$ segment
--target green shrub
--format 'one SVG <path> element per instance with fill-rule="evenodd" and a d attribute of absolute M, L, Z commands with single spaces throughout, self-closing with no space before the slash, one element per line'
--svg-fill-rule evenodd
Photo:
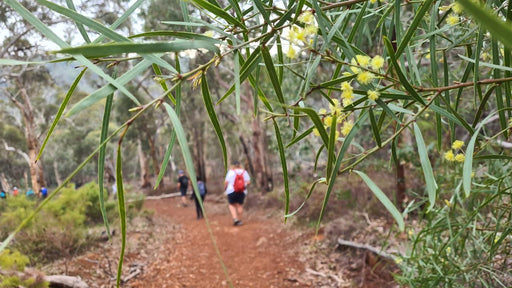
<path fill-rule="evenodd" d="M 5 273 L 0 274 L 0 287 L 17 287 L 40 288 L 44 288 L 48 287 L 48 283 L 36 275 L 35 277 L 29 274 L 24 274 L 18 273 L 24 271 L 26 266 L 29 262 L 29 258 L 18 251 L 11 252 L 10 250 L 5 250 L 0 253 L 0 266 Z"/>

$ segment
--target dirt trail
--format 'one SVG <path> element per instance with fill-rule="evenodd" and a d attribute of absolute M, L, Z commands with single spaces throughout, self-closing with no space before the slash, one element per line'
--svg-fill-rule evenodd
<path fill-rule="evenodd" d="M 259 210 L 245 211 L 243 226 L 233 227 L 226 204 L 207 200 L 206 210 L 217 244 L 234 287 L 310 287 L 298 282 L 298 277 L 304 272 L 304 263 L 300 263 L 297 243 L 301 243 L 300 236 L 282 224 L 278 219 L 269 217 Z M 143 276 L 131 283 L 131 287 L 225 287 L 229 286 L 213 245 L 204 220 L 196 220 L 195 209 L 192 204 L 185 208 L 178 207 L 179 199 L 175 198 L 146 201 L 145 208 L 156 210 L 154 215 L 166 225 L 177 225 L 176 232 L 168 237 L 159 250 L 158 258 L 146 267 Z"/>

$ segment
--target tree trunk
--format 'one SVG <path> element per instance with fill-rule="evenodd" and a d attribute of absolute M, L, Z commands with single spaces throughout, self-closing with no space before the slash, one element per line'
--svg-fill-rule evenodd
<path fill-rule="evenodd" d="M 6 178 L 4 173 L 2 172 L 0 175 L 0 183 L 3 190 L 7 193 L 9 193 L 11 190 L 11 188 Z"/>
<path fill-rule="evenodd" d="M 141 141 L 139 138 L 137 141 L 137 149 L 139 158 L 140 170 L 140 184 L 141 188 L 146 188 L 151 186 L 149 179 L 149 165 L 147 160 L 143 152 L 142 147 Z"/>
<path fill-rule="evenodd" d="M 199 125 L 195 126 L 194 126 L 193 130 L 195 145 L 195 158 L 194 160 L 196 169 L 197 177 L 202 178 L 200 179 L 206 180 L 205 160 L 204 157 L 204 142 L 203 131 L 202 127 L 198 127 Z"/>
<path fill-rule="evenodd" d="M 40 148 L 36 134 L 36 126 L 35 119 L 29 96 L 25 88 L 21 88 L 20 92 L 23 99 L 23 104 L 15 99 L 12 100 L 20 110 L 21 114 L 22 114 L 25 126 L 25 135 L 27 143 L 28 153 L 30 164 L 29 163 L 30 168 L 31 182 L 34 193 L 39 193 L 41 187 L 46 186 L 43 171 L 43 164 L 41 158 L 37 163 L 36 160 Z"/>
<path fill-rule="evenodd" d="M 26 171 L 24 171 L 24 180 L 25 188 L 28 188 L 29 187 L 28 182 L 28 175 Z"/>
<path fill-rule="evenodd" d="M 263 191 L 269 191 L 267 168 L 265 164 L 265 156 L 266 152 L 265 139 L 265 135 L 258 117 L 252 120 L 252 140 L 254 155 L 254 168 L 255 170 L 254 175 L 257 182 L 258 187 Z"/>
<path fill-rule="evenodd" d="M 255 179 L 257 179 L 255 173 L 255 171 L 252 158 L 249 152 L 249 150 L 244 138 L 242 135 L 239 135 L 239 139 L 242 145 L 243 151 L 246 157 L 249 168 L 249 174 Z M 258 181 L 253 181 L 256 185 L 258 188 Z"/>
<path fill-rule="evenodd" d="M 56 180 L 58 186 L 61 186 L 62 182 L 60 174 L 58 170 L 58 165 L 56 160 L 54 160 L 53 163 L 54 172 Z"/>
<path fill-rule="evenodd" d="M 154 137 L 151 137 L 151 135 L 148 135 L 149 133 L 146 134 L 148 141 L 148 142 L 150 149 L 150 153 L 152 160 L 153 168 L 156 178 L 160 174 L 160 170 L 159 163 L 156 151 L 155 145 L 155 141 Z M 164 188 L 165 186 L 163 177 L 159 184 L 159 187 Z"/>

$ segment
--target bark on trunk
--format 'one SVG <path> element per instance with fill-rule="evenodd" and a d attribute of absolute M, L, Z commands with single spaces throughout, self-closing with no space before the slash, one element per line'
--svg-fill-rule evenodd
<path fill-rule="evenodd" d="M 57 161 L 54 160 L 53 163 L 54 172 L 56 180 L 58 186 L 61 186 L 62 182 L 60 174 L 58 170 L 58 166 Z"/>
<path fill-rule="evenodd" d="M 39 193 L 41 187 L 46 187 L 43 170 L 43 164 L 41 158 L 36 164 L 36 159 L 40 147 L 37 139 L 36 130 L 37 125 L 36 124 L 33 110 L 28 93 L 24 87 L 20 89 L 20 94 L 23 100 L 23 104 L 13 97 L 12 100 L 19 109 L 23 118 L 25 126 L 25 136 L 27 143 L 32 188 L 35 193 Z M 22 83 L 18 84 L 22 87 Z"/>
<path fill-rule="evenodd" d="M 150 153 L 152 160 L 153 168 L 156 178 L 160 173 L 160 169 L 157 155 L 155 145 L 155 139 L 149 135 L 147 134 L 148 143 L 150 148 Z M 165 187 L 164 181 L 163 177 L 159 184 L 160 189 Z"/>
<path fill-rule="evenodd" d="M 137 141 L 137 149 L 139 158 L 140 170 L 140 184 L 141 188 L 146 188 L 151 186 L 151 184 L 149 180 L 149 165 L 147 160 L 143 152 L 142 147 L 141 141 L 139 138 Z"/>
<path fill-rule="evenodd" d="M 248 147 L 244 138 L 242 135 L 239 135 L 239 139 L 242 145 L 243 151 L 246 157 L 249 168 L 248 171 L 249 169 L 250 176 L 251 174 L 254 179 L 258 179 L 257 178 L 251 155 L 250 155 Z M 257 188 L 259 185 L 259 181 L 252 181 L 256 184 Z"/>
<path fill-rule="evenodd" d="M 204 157 L 204 139 L 201 127 L 194 126 L 193 131 L 194 135 L 195 147 L 195 156 L 194 163 L 195 161 L 196 172 L 198 177 L 204 180 L 206 180 L 205 160 Z"/>
<path fill-rule="evenodd" d="M 4 173 L 2 172 L 0 175 L 0 183 L 2 187 L 3 191 L 8 192 L 12 191 L 11 190 L 11 188 L 8 182 Z"/>

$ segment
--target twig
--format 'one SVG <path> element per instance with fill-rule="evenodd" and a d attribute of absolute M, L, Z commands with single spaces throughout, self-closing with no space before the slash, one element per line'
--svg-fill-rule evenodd
<path fill-rule="evenodd" d="M 136 270 L 132 273 L 123 279 L 122 282 L 125 283 L 139 275 L 142 271 L 141 269 L 138 269 Z"/>
<path fill-rule="evenodd" d="M 395 259 L 396 258 L 392 255 L 379 249 L 366 244 L 361 244 L 341 239 L 338 239 L 338 244 L 342 246 L 353 247 L 351 248 L 362 249 L 367 250 L 383 258 L 394 261 Z"/>
<path fill-rule="evenodd" d="M 338 287 L 342 282 L 342 280 L 338 277 L 334 275 L 330 274 L 326 274 L 313 270 L 309 268 L 306 268 L 306 272 L 307 272 L 313 275 L 322 277 L 327 278 L 331 278 L 338 282 Z"/>

